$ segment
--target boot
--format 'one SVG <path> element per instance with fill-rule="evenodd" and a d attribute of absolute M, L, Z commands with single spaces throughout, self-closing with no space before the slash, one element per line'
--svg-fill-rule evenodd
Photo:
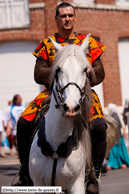
<path fill-rule="evenodd" d="M 86 194 L 99 194 L 99 184 L 98 180 L 96 176 L 95 168 L 93 167 L 89 173 L 88 176 L 88 180 L 86 182 L 86 186 L 87 190 L 86 188 Z"/>
<path fill-rule="evenodd" d="M 42 113 L 44 115 L 45 115 L 49 108 L 49 104 L 50 102 L 51 96 L 50 96 L 43 100 L 42 105 L 42 109 L 41 113 L 39 112 L 39 113 L 35 119 L 31 122 L 29 122 L 21 117 L 18 121 L 17 126 L 17 142 L 19 155 L 21 166 L 20 170 L 16 176 L 19 176 L 19 179 L 17 183 L 11 185 L 14 186 L 33 186 L 33 183 L 30 177 L 29 172 L 29 167 L 28 169 L 29 163 L 29 155 L 31 144 L 33 140 L 34 136 L 36 133 L 38 129 L 39 115 Z"/>
<path fill-rule="evenodd" d="M 28 167 L 29 159 L 30 143 L 29 145 L 30 139 L 30 134 L 33 133 L 34 129 L 30 127 L 30 122 L 27 121 L 21 118 L 20 118 L 17 125 L 17 136 L 18 150 L 21 166 L 19 171 L 15 178 L 14 179 L 12 183 L 12 186 L 32 186 L 33 184 L 33 183 L 29 175 L 29 169 Z M 14 185 L 13 183 L 16 177 L 18 177 L 19 175 L 19 180 Z"/>
<path fill-rule="evenodd" d="M 18 176 L 19 176 L 19 179 L 14 185 L 12 181 L 12 186 L 33 186 L 33 183 L 29 175 L 29 173 L 28 166 L 24 163 L 23 163 L 20 168 L 20 169 L 18 173 L 14 179 Z"/>
<path fill-rule="evenodd" d="M 93 160 L 94 168 L 91 172 L 89 177 L 89 181 L 87 181 L 87 194 L 99 194 L 99 182 L 98 180 L 102 165 L 104 158 L 106 152 L 107 142 L 103 142 L 105 143 L 94 143 L 93 148 Z"/>

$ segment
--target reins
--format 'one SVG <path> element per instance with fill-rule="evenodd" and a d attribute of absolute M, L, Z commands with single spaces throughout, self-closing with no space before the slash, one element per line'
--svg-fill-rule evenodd
<path fill-rule="evenodd" d="M 55 180 L 56 174 L 57 162 L 59 158 L 59 157 L 56 153 L 55 151 L 52 156 L 53 160 L 53 164 L 52 173 L 51 186 L 55 186 Z M 87 130 L 87 126 L 81 115 L 79 114 L 80 117 L 85 129 Z M 54 154 L 55 152 L 55 156 Z"/>
<path fill-rule="evenodd" d="M 56 103 L 55 108 L 57 109 L 64 105 L 64 101 L 63 103 L 64 99 L 63 94 L 64 90 L 70 86 L 71 85 L 73 85 L 78 88 L 78 89 L 80 93 L 81 97 L 79 101 L 79 103 L 82 103 L 84 100 L 86 96 L 88 99 L 89 101 L 89 99 L 88 95 L 84 93 L 84 88 L 82 89 L 75 83 L 74 82 L 70 82 L 67 84 L 62 88 L 61 87 L 58 82 L 58 88 L 57 85 L 58 79 L 58 75 L 57 75 L 60 70 L 60 68 L 57 68 L 55 77 L 56 81 L 55 90 L 53 88 L 53 93 Z M 51 186 L 55 186 L 55 181 L 56 173 L 57 163 L 60 156 L 55 152 L 54 152 L 51 157 L 53 158 L 52 176 L 51 181 Z M 80 113 L 79 116 L 83 124 L 85 129 L 87 130 L 87 126 L 84 120 L 81 115 Z M 86 75 L 89 79 L 89 77 L 87 73 L 87 68 L 85 69 L 86 73 Z"/>
<path fill-rule="evenodd" d="M 52 90 L 54 98 L 56 103 L 55 108 L 58 109 L 64 105 L 64 100 L 63 93 L 67 87 L 68 88 L 71 85 L 75 86 L 79 90 L 81 98 L 80 97 L 79 104 L 80 104 L 84 101 L 85 97 L 87 97 L 89 101 L 89 98 L 87 94 L 86 95 L 83 87 L 82 89 L 74 82 L 70 82 L 67 84 L 62 88 L 61 87 L 59 84 L 58 79 L 58 73 L 60 72 L 60 68 L 58 67 L 56 70 L 55 78 L 56 80 L 55 88 Z M 51 182 L 51 186 L 55 186 L 56 171 L 57 165 L 57 164 L 59 157 L 62 157 L 62 155 L 61 153 L 61 156 L 58 152 L 58 149 L 59 151 L 61 145 L 60 145 L 55 153 L 52 149 L 51 147 L 50 150 L 50 154 L 51 152 L 50 156 L 52 157 L 53 161 L 52 173 Z M 87 130 L 87 126 L 81 114 L 79 114 L 79 116 L 84 126 L 85 130 Z M 85 68 L 84 72 L 86 72 L 86 77 L 90 78 L 89 77 L 87 72 L 87 68 Z M 64 158 L 68 157 L 67 154 L 68 154 L 67 152 L 65 156 L 63 156 Z M 44 126 L 44 131 L 45 129 L 45 124 Z M 44 145 L 43 147 L 45 147 Z M 67 147 L 67 144 L 66 145 Z M 77 147 L 76 148 L 77 150 Z"/>

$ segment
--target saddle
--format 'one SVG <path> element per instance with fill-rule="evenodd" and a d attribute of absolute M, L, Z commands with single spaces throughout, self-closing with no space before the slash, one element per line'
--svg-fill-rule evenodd
<path fill-rule="evenodd" d="M 37 115 L 34 120 L 33 123 L 35 129 L 34 130 L 29 139 L 30 141 L 29 142 L 30 147 L 31 146 L 33 139 L 36 133 L 39 128 L 39 119 L 43 117 L 45 117 L 45 116 L 47 113 L 49 109 L 50 104 L 51 96 L 49 96 L 43 100 L 41 106 L 42 106 L 41 110 L 42 109 Z"/>

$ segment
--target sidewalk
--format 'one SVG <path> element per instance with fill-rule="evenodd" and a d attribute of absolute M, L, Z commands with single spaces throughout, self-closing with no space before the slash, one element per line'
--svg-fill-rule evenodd
<path fill-rule="evenodd" d="M 20 164 L 19 157 L 17 153 L 15 148 L 13 148 L 14 155 L 12 157 L 10 154 L 10 150 L 6 145 L 4 148 L 4 153 L 9 156 L 6 158 L 5 158 L 1 156 L 0 157 L 0 165 L 7 165 L 10 164 L 8 165 L 15 164 Z"/>
<path fill-rule="evenodd" d="M 4 153 L 8 155 L 8 157 L 6 158 L 0 156 L 0 165 L 4 165 L 8 164 L 6 165 L 11 164 L 9 165 L 14 164 L 20 164 L 19 158 L 16 152 L 16 150 L 17 149 L 13 148 L 14 154 L 13 156 L 10 155 L 10 151 L 9 147 L 5 146 L 4 149 Z M 125 143 L 128 150 L 128 154 L 129 152 L 129 141 L 127 137 L 125 140 Z"/>

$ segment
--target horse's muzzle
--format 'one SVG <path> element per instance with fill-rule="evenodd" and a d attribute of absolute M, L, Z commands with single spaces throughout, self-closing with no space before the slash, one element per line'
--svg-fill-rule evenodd
<path fill-rule="evenodd" d="M 74 108 L 72 108 L 68 107 L 66 103 L 63 105 L 63 116 L 67 118 L 72 118 L 76 116 L 78 113 L 79 115 L 80 109 L 80 105 L 79 104 Z"/>

